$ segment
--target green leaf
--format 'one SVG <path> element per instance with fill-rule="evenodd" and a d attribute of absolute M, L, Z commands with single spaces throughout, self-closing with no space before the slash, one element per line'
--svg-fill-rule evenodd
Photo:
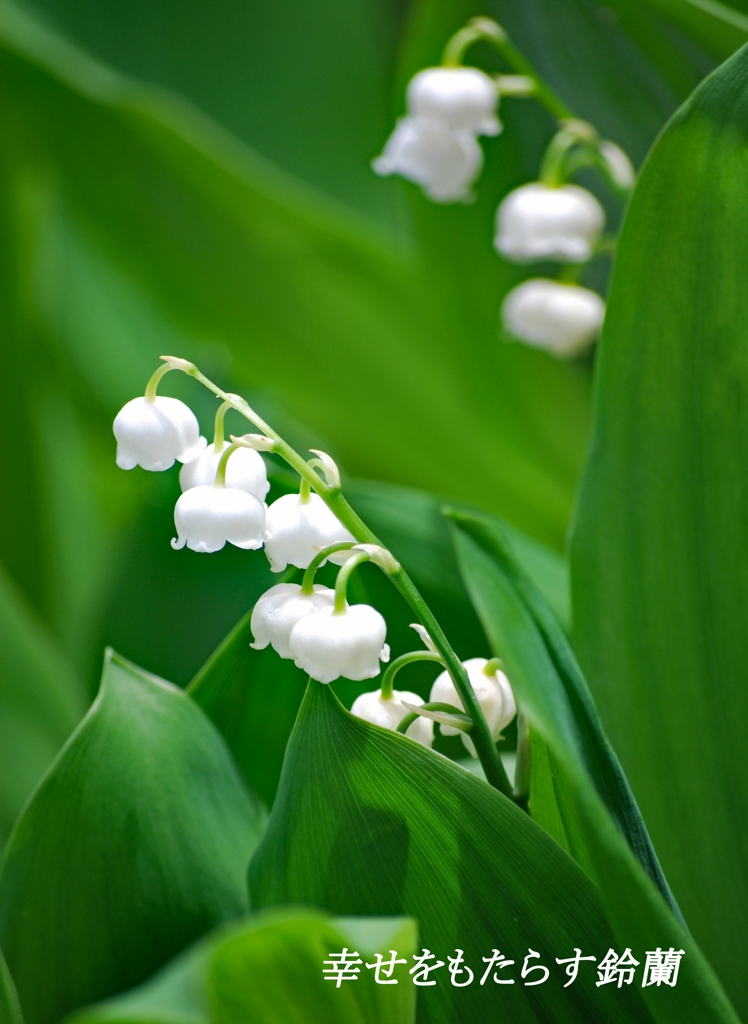
<path fill-rule="evenodd" d="M 0 843 L 4 839 L 34 787 L 82 716 L 86 706 L 84 689 L 75 672 L 46 629 L 37 619 L 11 580 L 0 565 L 0 708 Z"/>
<path fill-rule="evenodd" d="M 265 823 L 260 802 L 246 792 L 221 738 L 195 704 L 179 690 L 110 654 L 106 660 L 100 695 L 43 780 L 11 836 L 0 876 L 0 942 L 15 980 L 27 1024 L 50 1024 L 68 1011 L 142 981 L 169 958 L 215 924 L 247 910 L 244 871 Z"/>
<path fill-rule="evenodd" d="M 261 651 L 252 649 L 253 636 L 250 626 L 252 609 L 250 609 L 193 679 L 187 690 L 221 732 L 250 786 L 270 807 L 274 801 L 286 748 L 306 687 L 308 677 L 291 660 L 281 659 L 270 646 Z M 282 583 L 291 574 L 287 574 L 278 580 Z"/>
<path fill-rule="evenodd" d="M 616 759 L 599 724 L 591 698 L 565 638 L 537 593 L 515 568 L 494 522 L 454 513 L 456 546 L 465 581 L 495 654 L 503 659 L 518 701 L 561 769 L 562 789 L 556 793 L 567 838 L 578 830 L 601 890 L 603 902 L 620 944 L 646 951 L 656 945 L 684 950 L 689 971 L 679 976 L 677 986 L 666 992 L 647 986 L 642 992 L 657 1022 L 738 1021 L 735 1014 L 703 955 L 662 897 L 669 894 L 642 821 Z"/>
<path fill-rule="evenodd" d="M 379 985 L 364 963 L 375 962 L 376 952 L 389 959 L 389 949 L 396 948 L 399 958 L 409 958 L 416 948 L 416 927 L 406 918 L 331 918 L 313 909 L 292 908 L 259 912 L 230 927 L 219 928 L 163 968 L 155 977 L 134 991 L 82 1011 L 71 1018 L 77 1024 L 103 1022 L 158 1024 L 207 1024 L 212 1021 L 240 1021 L 285 1024 L 292 1021 L 332 1024 L 413 1024 L 416 991 L 404 965 L 396 965 L 392 975 L 397 985 Z M 340 954 L 344 948 L 355 951 L 362 961 L 357 979 L 331 985 L 323 974 L 323 963 L 331 953 Z"/>
<path fill-rule="evenodd" d="M 560 982 L 565 977 L 553 958 L 572 955 L 573 946 L 584 946 L 584 953 L 602 957 L 613 942 L 595 887 L 563 850 L 510 801 L 456 764 L 400 735 L 375 727 L 348 714 L 329 688 L 311 681 L 289 745 L 280 788 L 267 830 L 250 868 L 250 890 L 253 907 L 306 901 L 342 914 L 409 915 L 419 922 L 420 943 L 445 964 L 435 988 L 421 988 L 418 1020 L 445 1022 L 507 1018 L 519 1022 L 650 1021 L 637 989 L 613 992 L 595 986 L 593 971 L 565 990 Z M 516 964 L 508 969 L 516 985 L 478 984 L 493 947 Z M 518 978 L 529 947 L 537 952 L 553 974 L 547 984 L 526 988 Z M 470 986 L 453 989 L 446 974 L 447 956 L 456 957 L 459 948 L 476 977 Z"/>
<path fill-rule="evenodd" d="M 748 601 L 748 433 L 744 411 L 748 398 L 747 317 L 748 237 L 743 229 L 748 198 L 748 151 L 744 132 L 748 109 L 748 51 L 744 48 L 707 80 L 674 119 L 651 154 L 633 198 L 621 241 L 600 359 L 596 430 L 573 537 L 575 618 L 580 654 L 606 723 L 628 773 L 685 916 L 741 1012 L 748 1013 L 748 984 L 738 951 L 748 939 L 744 909 L 748 903 L 748 840 L 741 824 L 748 812 L 748 775 L 744 769 L 748 732 L 748 638 L 743 615 Z"/>
<path fill-rule="evenodd" d="M 24 1024 L 15 987 L 1 950 L 0 951 L 0 1024 Z"/>

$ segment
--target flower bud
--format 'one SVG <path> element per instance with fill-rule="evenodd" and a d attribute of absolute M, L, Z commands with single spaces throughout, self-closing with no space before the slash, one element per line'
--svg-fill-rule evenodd
<path fill-rule="evenodd" d="M 611 141 L 603 141 L 598 144 L 599 151 L 607 165 L 611 176 L 616 184 L 622 188 L 632 188 L 635 181 L 636 172 L 628 156 L 621 148 Z"/>
<path fill-rule="evenodd" d="M 333 608 L 324 608 L 301 619 L 291 630 L 289 646 L 297 666 L 321 683 L 329 683 L 341 676 L 353 680 L 361 680 L 377 676 L 380 671 L 379 661 L 389 661 L 389 649 L 384 643 L 386 635 L 386 623 L 381 614 L 369 605 L 359 604 L 348 607 L 342 613 L 335 613 Z"/>
<path fill-rule="evenodd" d="M 383 176 L 397 174 L 421 186 L 428 198 L 436 202 L 449 203 L 468 199 L 471 187 L 479 175 L 483 165 L 483 153 L 473 134 L 466 132 L 454 132 L 438 124 L 407 117 L 399 120 L 382 153 L 371 165 L 375 173 Z"/>
<path fill-rule="evenodd" d="M 214 552 L 222 549 L 227 542 L 244 549 L 257 549 L 262 547 L 265 522 L 265 507 L 257 498 L 244 491 L 232 488 L 201 485 L 185 491 L 177 501 L 174 515 L 178 538 L 172 540 L 172 545 L 176 550 L 186 546 L 197 552 Z"/>
<path fill-rule="evenodd" d="M 226 487 L 245 491 L 264 503 L 269 487 L 265 463 L 257 451 L 245 447 L 241 447 L 232 452 L 227 461 L 225 479 Z M 214 449 L 214 444 L 210 444 L 197 457 L 182 467 L 179 476 L 182 492 L 201 485 L 211 486 L 215 481 L 216 473 L 221 457 L 225 453 L 226 445 L 217 453 Z"/>
<path fill-rule="evenodd" d="M 509 292 L 504 301 L 501 313 L 505 328 L 516 338 L 559 357 L 572 357 L 588 346 L 599 332 L 605 315 L 605 304 L 597 293 L 579 286 L 562 284 L 556 281 L 538 278 L 526 281 Z"/>
<path fill-rule="evenodd" d="M 463 662 L 467 674 L 494 740 L 498 739 L 502 731 L 512 720 L 516 714 L 516 704 L 509 680 L 501 670 L 487 675 L 484 670 L 488 663 L 486 658 L 474 658 Z M 446 703 L 464 709 L 461 699 L 448 672 L 444 671 L 434 681 L 429 700 L 434 703 Z M 441 725 L 443 735 L 457 735 L 459 731 L 464 744 L 473 757 L 477 756 L 471 737 L 454 728 Z"/>
<path fill-rule="evenodd" d="M 391 699 L 386 700 L 382 698 L 381 690 L 361 694 L 354 702 L 351 711 L 353 715 L 378 726 L 395 731 L 403 718 L 410 714 L 409 710 L 402 705 L 401 701 L 404 700 L 411 704 L 420 706 L 424 703 L 421 697 L 411 692 L 393 690 Z M 407 728 L 406 735 L 427 747 L 431 747 L 433 740 L 433 722 L 426 718 L 420 717 Z"/>
<path fill-rule="evenodd" d="M 286 494 L 268 506 L 266 519 L 265 549 L 273 572 L 282 572 L 289 563 L 299 568 L 306 568 L 318 552 L 325 547 L 340 542 L 354 542 L 354 538 L 317 494 L 312 493 L 307 501 L 302 501 L 299 494 Z M 349 557 L 350 551 L 343 551 L 330 559 L 340 564 Z"/>
<path fill-rule="evenodd" d="M 496 114 L 499 98 L 497 86 L 489 76 L 479 69 L 470 67 L 431 67 L 418 72 L 408 85 L 406 97 L 408 113 L 412 118 L 433 123 L 450 130 L 471 132 L 477 135 L 496 136 L 502 129 Z"/>
<path fill-rule="evenodd" d="M 335 594 L 332 589 L 319 585 L 314 585 L 312 594 L 303 594 L 301 586 L 297 584 L 283 583 L 272 587 L 260 597 L 255 606 L 251 618 L 251 628 L 255 642 L 249 646 L 259 650 L 271 645 L 280 656 L 287 659 L 292 657 L 289 642 L 292 629 L 301 619 L 325 607 L 333 607 Z"/>
<path fill-rule="evenodd" d="M 498 252 L 507 259 L 519 263 L 547 260 L 580 263 L 590 260 L 604 227 L 605 215 L 601 205 L 591 193 L 575 185 L 552 187 L 539 183 L 532 183 L 516 189 L 508 194 L 497 209 L 494 245 Z"/>
<path fill-rule="evenodd" d="M 207 442 L 200 435 L 198 422 L 194 414 L 185 403 L 169 397 L 156 396 L 153 402 L 141 397 L 131 400 L 120 410 L 114 421 L 113 430 L 117 443 L 116 463 L 120 468 L 128 470 L 140 465 L 144 470 L 155 471 L 169 470 L 176 460 L 186 463 L 196 458 Z"/>

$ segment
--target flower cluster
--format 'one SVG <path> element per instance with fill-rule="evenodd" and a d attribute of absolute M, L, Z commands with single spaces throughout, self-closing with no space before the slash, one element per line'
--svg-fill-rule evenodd
<path fill-rule="evenodd" d="M 586 166 L 598 167 L 613 189 L 623 193 L 634 185 L 634 170 L 626 154 L 614 143 L 599 138 L 593 126 L 573 118 L 510 42 L 503 28 L 489 19 L 477 17 L 451 37 L 444 52 L 444 66 L 423 69 L 410 81 L 406 95 L 407 115 L 400 119 L 372 169 L 380 175 L 397 174 L 421 186 L 428 198 L 441 203 L 465 201 L 483 166 L 483 152 L 476 139 L 480 135 L 496 135 L 502 129 L 496 115 L 500 95 L 533 97 L 542 102 L 558 121 L 559 129 L 548 145 L 538 181 L 516 188 L 505 197 L 496 211 L 495 250 L 506 260 L 520 264 L 553 261 L 568 265 L 560 280 L 537 278 L 525 282 L 506 295 L 500 315 L 507 335 L 561 358 L 573 357 L 589 346 L 601 329 L 605 312 L 604 302 L 596 292 L 577 284 L 578 271 L 599 253 L 605 221 L 603 208 L 591 192 L 567 181 L 572 174 Z M 490 76 L 476 68 L 461 65 L 466 48 L 480 40 L 492 44 L 520 74 Z"/>
<path fill-rule="evenodd" d="M 435 202 L 448 203 L 468 200 L 471 188 L 483 168 L 483 152 L 477 141 L 479 135 L 495 136 L 502 130 L 497 115 L 499 95 L 495 82 L 485 73 L 475 68 L 459 67 L 437 67 L 422 70 L 410 82 L 406 93 L 407 115 L 399 120 L 382 153 L 372 164 L 374 171 L 383 176 L 398 174 L 421 186 L 428 197 Z"/>
<path fill-rule="evenodd" d="M 373 562 L 393 579 L 400 576 L 400 591 L 430 627 L 414 626 L 428 649 L 401 655 L 385 670 L 379 690 L 361 694 L 353 704 L 352 714 L 384 728 L 404 732 L 427 748 L 433 744 L 435 720 L 447 736 L 460 730 L 467 749 L 482 760 L 487 778 L 509 795 L 511 790 L 494 743 L 517 711 L 510 685 L 496 663 L 474 658 L 461 665 L 423 602 L 390 552 L 380 546 L 343 499 L 338 468 L 328 454 L 313 450 L 314 458 L 306 461 L 253 412 L 241 397 L 223 393 L 186 360 L 163 356 L 164 365 L 152 375 L 143 397 L 132 400 L 117 414 L 113 427 L 117 442 L 117 463 L 123 468 L 162 471 L 181 461 L 179 478 L 182 491 L 173 512 L 177 534 L 171 546 L 206 553 L 219 551 L 228 543 L 243 549 L 265 549 L 273 573 L 291 566 L 305 571 L 301 583 L 284 581 L 270 587 L 255 604 L 249 621 L 257 651 L 271 646 L 281 658 L 290 659 L 313 679 L 325 684 L 342 677 L 357 681 L 375 678 L 390 659 L 385 618 L 372 605 L 347 603 L 347 586 L 351 574 L 364 560 Z M 158 382 L 172 368 L 196 377 L 224 400 L 216 414 L 213 443 L 201 436 L 196 416 L 182 401 L 157 395 Z M 404 665 L 421 660 L 437 662 L 445 669 L 435 681 L 427 705 L 414 692 L 393 690 L 393 677 Z M 301 479 L 299 492 L 284 495 L 268 506 L 268 470 L 260 452 L 276 452 L 297 471 Z M 265 432 L 224 439 L 224 416 L 233 407 Z M 314 583 L 315 572 L 329 560 L 340 565 L 334 589 Z M 366 541 L 357 541 L 341 519 L 346 520 Z M 456 115 L 448 130 L 462 130 L 463 124 Z M 419 111 L 430 113 L 427 103 Z M 441 636 L 437 650 L 434 635 Z"/>
<path fill-rule="evenodd" d="M 180 472 L 181 495 L 176 504 L 174 516 L 177 535 L 171 546 L 206 553 L 222 550 L 226 543 L 245 549 L 265 549 L 272 571 L 281 572 L 289 565 L 306 570 L 314 560 L 320 566 L 327 559 L 319 555 L 330 547 L 346 549 L 330 552 L 329 559 L 341 563 L 370 555 L 354 548 L 354 538 L 318 495 L 303 487 L 299 494 L 286 494 L 267 507 L 265 501 L 269 488 L 265 463 L 257 450 L 223 440 L 223 405 L 217 417 L 215 439 L 209 446 L 200 434 L 197 419 L 184 402 L 154 394 L 157 378 L 144 397 L 132 400 L 120 411 L 114 422 L 118 465 L 129 470 L 137 465 L 154 472 L 169 469 L 176 459 L 184 464 Z M 337 601 L 335 591 L 314 584 L 307 588 L 285 582 L 272 587 L 257 601 L 250 623 L 258 650 L 270 644 L 282 658 L 291 658 L 313 678 L 326 684 L 341 676 L 358 681 L 379 675 L 380 663 L 389 659 L 385 620 L 375 608 L 364 604 L 348 606 L 344 591 Z"/>

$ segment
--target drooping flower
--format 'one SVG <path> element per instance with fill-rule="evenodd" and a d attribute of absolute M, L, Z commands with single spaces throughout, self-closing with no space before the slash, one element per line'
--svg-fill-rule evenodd
<path fill-rule="evenodd" d="M 282 583 L 272 587 L 262 595 L 255 605 L 251 618 L 251 629 L 255 640 L 250 646 L 256 649 L 264 649 L 269 643 L 282 658 L 291 658 L 290 635 L 293 628 L 301 619 L 323 608 L 334 606 L 335 591 L 321 585 L 314 585 L 312 594 L 303 594 L 300 584 Z"/>
<path fill-rule="evenodd" d="M 335 612 L 334 608 L 324 608 L 301 619 L 293 628 L 290 635 L 289 646 L 297 666 L 321 683 L 330 683 L 341 676 L 353 680 L 361 680 L 378 676 L 380 669 L 380 661 L 389 661 L 389 649 L 385 643 L 386 623 L 381 614 L 368 604 L 347 606 L 343 612 Z"/>
<path fill-rule="evenodd" d="M 144 470 L 155 471 L 169 470 L 176 460 L 186 463 L 196 458 L 207 442 L 200 435 L 198 422 L 194 414 L 185 403 L 171 397 L 155 396 L 152 400 L 146 397 L 140 397 L 130 400 L 119 412 L 114 419 L 113 430 L 117 443 L 116 463 L 120 468 L 128 470 L 140 465 Z"/>
<path fill-rule="evenodd" d="M 500 133 L 501 125 L 497 117 L 499 94 L 495 83 L 484 71 L 471 67 L 431 67 L 418 72 L 409 83 L 406 95 L 407 112 L 410 117 L 425 122 L 429 122 L 450 130 L 460 132 L 464 131 L 479 135 L 494 136 Z"/>
<path fill-rule="evenodd" d="M 507 259 L 519 263 L 547 260 L 580 263 L 590 260 L 601 235 L 605 221 L 604 211 L 596 198 L 588 191 L 575 185 L 551 187 L 538 182 L 520 187 L 509 193 L 499 205 L 496 216 L 495 249 Z"/>
<path fill-rule="evenodd" d="M 258 451 L 245 447 L 240 447 L 231 454 L 226 465 L 225 481 L 227 487 L 245 491 L 264 503 L 269 487 L 265 463 Z M 220 460 L 225 451 L 225 444 L 217 453 L 212 442 L 197 457 L 183 466 L 179 475 L 180 485 L 183 491 L 202 485 L 211 485 L 215 482 L 216 473 Z"/>
<path fill-rule="evenodd" d="M 471 658 L 463 663 L 479 704 L 485 717 L 493 738 L 497 739 L 516 714 L 516 704 L 509 680 L 501 670 L 490 671 L 493 666 L 484 658 Z M 430 696 L 430 701 L 450 704 L 464 710 L 461 699 L 448 672 L 444 671 L 434 681 Z M 441 730 L 444 735 L 456 735 L 459 731 L 464 744 L 473 757 L 477 756 L 470 736 L 452 727 L 442 725 Z M 488 665 L 489 672 L 484 671 Z"/>
<path fill-rule="evenodd" d="M 177 501 L 174 516 L 178 537 L 172 540 L 172 545 L 176 550 L 186 546 L 194 551 L 207 553 L 221 550 L 227 542 L 244 549 L 259 549 L 263 544 L 265 521 L 265 507 L 257 498 L 245 491 L 223 486 L 200 485 L 184 492 Z"/>
<path fill-rule="evenodd" d="M 572 357 L 588 346 L 599 333 L 605 314 L 605 304 L 596 292 L 576 285 L 567 285 L 548 279 L 539 278 L 525 281 L 508 293 L 502 306 L 502 318 L 506 329 L 516 338 L 559 357 Z"/>
<path fill-rule="evenodd" d="M 472 133 L 451 131 L 440 124 L 406 117 L 399 120 L 382 153 L 372 164 L 373 171 L 382 176 L 397 174 L 419 185 L 433 202 L 448 203 L 466 200 L 483 167 L 483 152 Z"/>
<path fill-rule="evenodd" d="M 411 712 L 400 703 L 404 700 L 411 704 L 419 706 L 424 703 L 421 697 L 411 692 L 393 690 L 391 699 L 384 699 L 380 690 L 360 694 L 354 702 L 351 709 L 352 714 L 364 720 L 395 732 L 399 723 Z M 407 728 L 406 735 L 427 747 L 431 747 L 433 740 L 433 721 L 424 717 L 420 717 Z"/>
<path fill-rule="evenodd" d="M 273 572 L 282 572 L 289 563 L 299 568 L 306 568 L 318 552 L 323 548 L 336 543 L 356 540 L 317 494 L 312 493 L 306 501 L 298 494 L 287 494 L 273 502 L 267 510 L 266 519 L 265 549 Z M 343 562 L 350 554 L 346 551 L 337 556 L 331 556 L 332 561 Z"/>

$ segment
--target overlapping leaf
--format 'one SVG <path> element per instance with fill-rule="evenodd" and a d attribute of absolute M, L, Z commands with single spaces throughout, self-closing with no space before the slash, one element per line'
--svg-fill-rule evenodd
<path fill-rule="evenodd" d="M 46 776 L 12 833 L 0 876 L 0 942 L 19 992 L 25 1019 L 30 1024 L 51 1024 L 67 1011 L 136 984 L 209 928 L 248 909 L 244 872 L 264 825 L 264 812 L 256 797 L 249 796 L 219 735 L 193 701 L 176 688 L 109 655 L 99 697 Z"/>
<path fill-rule="evenodd" d="M 565 976 L 553 958 L 573 955 L 573 947 L 582 945 L 600 959 L 614 942 L 595 887 L 569 856 L 509 800 L 457 765 L 407 739 L 349 716 L 328 687 L 311 682 L 289 745 L 280 788 L 266 833 L 250 868 L 250 894 L 254 906 L 306 901 L 346 914 L 409 914 L 419 922 L 420 943 L 443 962 L 436 987 L 422 989 L 418 1020 L 439 1022 L 494 1021 L 499 1014 L 520 1022 L 637 1021 L 651 1020 L 637 989 L 617 991 L 596 987 L 594 972 L 564 990 Z M 516 963 L 507 970 L 515 985 L 479 984 L 494 947 Z M 521 966 L 531 947 L 553 973 L 546 984 L 528 987 L 520 979 Z M 446 970 L 448 956 L 455 957 L 460 948 L 475 980 L 462 988 L 451 986 Z"/>
<path fill-rule="evenodd" d="M 648 986 L 642 992 L 655 1019 L 662 1024 L 709 1021 L 737 1022 L 737 1017 L 703 955 L 666 901 L 669 893 L 640 816 L 617 761 L 601 729 L 589 693 L 566 640 L 542 600 L 514 564 L 494 522 L 461 515 L 456 519 L 455 540 L 465 581 L 495 654 L 502 658 L 520 704 L 561 769 L 560 787 L 554 784 L 558 814 L 553 832 L 571 847 L 577 835 L 600 887 L 603 902 L 619 943 L 645 952 L 656 947 L 684 950 L 685 966 L 675 987 L 666 991 Z M 545 777 L 544 813 L 552 810 Z M 558 835 L 559 822 L 565 835 Z"/>
<path fill-rule="evenodd" d="M 745 414 L 748 393 L 746 204 L 748 200 L 747 87 L 748 50 L 743 49 L 707 80 L 672 122 L 654 149 L 633 199 L 623 235 L 601 353 L 596 431 L 573 538 L 575 624 L 583 663 L 685 916 L 742 1013 L 748 1011 L 748 983 L 737 952 L 748 940 L 745 909 L 748 904 L 748 835 L 743 825 L 748 811 L 748 684 L 748 634 L 743 617 L 748 600 L 748 432 Z"/>
<path fill-rule="evenodd" d="M 391 948 L 408 961 L 416 946 L 416 929 L 413 922 L 403 918 L 331 918 L 305 907 L 260 912 L 234 925 L 216 930 L 162 969 L 153 979 L 133 991 L 90 1008 L 71 1018 L 81 1024 L 112 1022 L 154 1024 L 206 1024 L 239 1021 L 267 1024 L 288 1024 L 292 1021 L 326 1024 L 414 1024 L 416 991 L 407 973 L 408 965 L 395 964 L 391 984 L 378 984 L 364 963 L 376 963 L 376 952 L 388 962 Z M 333 954 L 339 956 L 344 948 L 355 953 L 362 963 L 340 983 L 323 975 L 323 963 Z"/>

